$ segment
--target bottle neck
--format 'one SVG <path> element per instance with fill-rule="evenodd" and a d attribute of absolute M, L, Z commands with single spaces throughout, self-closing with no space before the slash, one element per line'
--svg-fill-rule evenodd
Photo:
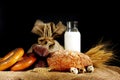
<path fill-rule="evenodd" d="M 67 24 L 67 30 L 65 31 L 69 31 L 70 33 L 70 31 L 74 32 L 78 32 L 78 27 L 77 29 L 78 25 L 78 21 L 68 21 Z"/>

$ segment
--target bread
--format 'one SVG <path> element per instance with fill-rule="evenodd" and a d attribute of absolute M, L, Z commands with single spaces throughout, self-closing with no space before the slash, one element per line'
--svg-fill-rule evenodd
<path fill-rule="evenodd" d="M 74 51 L 62 50 L 57 50 L 59 51 L 55 51 L 51 56 L 47 58 L 48 66 L 52 69 L 50 70 L 64 71 L 69 71 L 71 67 L 73 67 L 84 70 L 87 66 L 93 65 L 91 59 L 89 58 L 90 57 L 82 53 Z"/>

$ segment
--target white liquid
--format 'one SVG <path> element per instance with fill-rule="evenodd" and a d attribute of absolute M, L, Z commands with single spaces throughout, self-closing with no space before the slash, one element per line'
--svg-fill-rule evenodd
<path fill-rule="evenodd" d="M 64 46 L 66 50 L 70 50 L 77 51 L 81 52 L 81 37 L 80 32 L 65 32 L 64 37 Z"/>

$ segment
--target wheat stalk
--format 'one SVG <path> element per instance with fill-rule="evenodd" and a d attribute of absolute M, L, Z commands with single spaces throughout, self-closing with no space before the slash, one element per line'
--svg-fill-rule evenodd
<path fill-rule="evenodd" d="M 113 51 L 108 50 L 105 44 L 99 44 L 97 45 L 86 52 L 85 54 L 89 56 L 93 62 L 94 67 L 104 67 L 106 64 L 105 63 L 110 61 L 113 57 Z"/>

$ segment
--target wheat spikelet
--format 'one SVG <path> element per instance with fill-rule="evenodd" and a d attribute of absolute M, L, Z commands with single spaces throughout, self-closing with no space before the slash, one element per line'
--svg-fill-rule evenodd
<path fill-rule="evenodd" d="M 89 56 L 93 62 L 94 67 L 103 67 L 107 64 L 104 64 L 109 61 L 113 58 L 113 51 L 107 50 L 107 46 L 104 44 L 101 44 L 97 45 L 86 52 L 85 54 Z"/>

